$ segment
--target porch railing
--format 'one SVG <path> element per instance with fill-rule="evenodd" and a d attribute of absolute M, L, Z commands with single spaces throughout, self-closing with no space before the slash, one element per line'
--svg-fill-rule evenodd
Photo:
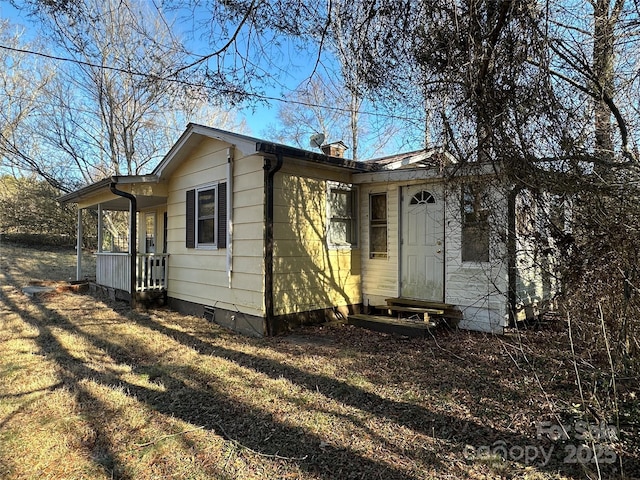
<path fill-rule="evenodd" d="M 97 254 L 96 265 L 96 284 L 129 292 L 130 288 L 130 257 L 128 253 L 112 253 L 102 252 Z M 161 290 L 167 288 L 168 254 L 137 254 L 136 291 Z"/>
<path fill-rule="evenodd" d="M 166 290 L 167 284 L 168 254 L 141 254 L 137 256 L 137 291 L 160 290 Z"/>

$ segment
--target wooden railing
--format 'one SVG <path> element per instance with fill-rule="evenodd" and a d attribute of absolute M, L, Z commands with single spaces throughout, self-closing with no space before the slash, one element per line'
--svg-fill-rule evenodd
<path fill-rule="evenodd" d="M 117 289 L 129 292 L 130 288 L 130 257 L 128 253 L 110 253 L 102 252 L 97 254 L 96 265 L 96 283 L 100 285 Z M 167 288 L 167 284 L 168 254 L 137 254 L 136 291 L 161 290 Z"/>
<path fill-rule="evenodd" d="M 160 290 L 167 290 L 167 280 L 168 254 L 141 254 L 137 256 L 137 291 Z"/>
<path fill-rule="evenodd" d="M 96 259 L 96 284 L 129 292 L 130 288 L 130 269 L 129 254 L 125 253 L 98 253 Z"/>

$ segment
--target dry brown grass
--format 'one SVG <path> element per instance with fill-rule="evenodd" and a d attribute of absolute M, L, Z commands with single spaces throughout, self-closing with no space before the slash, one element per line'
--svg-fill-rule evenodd
<path fill-rule="evenodd" d="M 166 309 L 131 312 L 126 305 L 67 292 L 28 300 L 19 289 L 30 280 L 65 280 L 74 273 L 73 253 L 34 251 L 3 245 L 1 253 L 0 335 L 0 478 L 101 479 L 227 478 L 375 479 L 410 478 L 597 478 L 597 465 L 564 463 L 566 445 L 577 444 L 577 439 L 561 442 L 536 438 L 536 422 L 569 423 L 576 419 L 576 404 L 580 403 L 564 332 L 538 331 L 498 338 L 471 333 L 441 331 L 433 338 L 410 340 L 339 325 L 309 328 L 288 337 L 251 339 L 230 333 L 200 318 L 179 315 Z M 484 455 L 473 458 L 464 452 L 503 441 L 509 448 L 531 446 L 555 449 L 549 465 Z M 639 473 L 636 442 L 606 442 L 620 459 L 629 478 Z M 620 477 L 620 462 L 600 466 L 602 478 Z M 70 264 L 55 273 L 53 266 Z"/>

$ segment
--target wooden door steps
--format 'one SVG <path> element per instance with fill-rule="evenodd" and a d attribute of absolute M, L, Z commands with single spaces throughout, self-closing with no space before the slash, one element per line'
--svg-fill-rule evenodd
<path fill-rule="evenodd" d="M 370 307 L 371 314 L 365 314 L 349 315 L 347 323 L 360 327 L 387 333 L 393 333 L 405 336 L 425 336 L 429 330 L 442 323 L 454 325 L 463 317 L 462 311 L 454 305 L 442 303 L 403 298 L 388 298 L 385 305 Z"/>
<path fill-rule="evenodd" d="M 435 316 L 439 316 L 449 319 L 454 319 L 459 320 L 463 318 L 463 312 L 455 305 L 438 302 L 418 300 L 398 297 L 396 298 L 388 298 L 385 300 L 387 305 L 381 308 L 388 308 L 395 309 L 395 307 L 400 308 L 412 308 L 425 310 L 425 313 L 431 313 Z"/>
<path fill-rule="evenodd" d="M 407 320 L 399 320 L 387 316 L 359 314 L 353 314 L 348 316 L 347 324 L 352 325 L 370 330 L 386 333 L 390 333 L 410 337 L 422 337 L 427 335 L 430 328 L 436 327 L 435 323 L 431 323 Z"/>

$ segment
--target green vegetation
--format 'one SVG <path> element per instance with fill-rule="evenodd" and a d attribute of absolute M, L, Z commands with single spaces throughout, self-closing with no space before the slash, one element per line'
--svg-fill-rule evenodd
<path fill-rule="evenodd" d="M 31 177 L 16 177 L 9 175 L 0 176 L 0 233 L 4 239 L 31 245 L 73 245 L 76 241 L 77 215 L 75 206 L 61 205 L 56 200 L 62 193 L 44 181 Z M 84 225 L 86 239 L 95 237 L 95 220 L 88 218 Z"/>

